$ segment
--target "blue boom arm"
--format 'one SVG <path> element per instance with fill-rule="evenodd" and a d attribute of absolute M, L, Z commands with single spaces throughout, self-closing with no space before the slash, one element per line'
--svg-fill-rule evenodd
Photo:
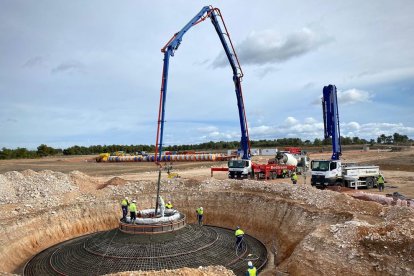
<path fill-rule="evenodd" d="M 192 19 L 177 33 L 169 41 L 161 50 L 164 54 L 164 55 L 161 90 L 160 93 L 160 102 L 158 118 L 158 123 L 156 147 L 155 154 L 156 162 L 161 161 L 161 157 L 163 140 L 163 136 L 165 117 L 165 104 L 167 89 L 169 62 L 170 56 L 174 56 L 174 53 L 178 48 L 182 40 L 183 35 L 192 27 L 209 17 L 218 35 L 230 64 L 232 69 L 238 108 L 241 131 L 241 146 L 243 150 L 243 159 L 250 159 L 250 146 L 247 123 L 241 86 L 241 81 L 243 74 L 238 59 L 231 41 L 230 36 L 225 25 L 219 9 L 210 6 L 206 6 L 201 9 L 201 11 Z M 222 26 L 220 25 L 219 18 L 222 23 Z"/>
<path fill-rule="evenodd" d="M 337 95 L 337 91 L 335 85 L 331 85 L 323 87 L 323 95 L 322 104 L 323 108 L 324 128 L 324 135 L 325 139 L 331 137 L 332 137 L 332 160 L 339 160 L 341 153 L 340 128 L 339 123 L 339 117 Z"/>

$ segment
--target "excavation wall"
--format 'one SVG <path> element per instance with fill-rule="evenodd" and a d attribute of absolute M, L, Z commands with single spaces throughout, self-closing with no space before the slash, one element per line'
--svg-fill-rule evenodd
<path fill-rule="evenodd" d="M 203 181 L 175 179 L 162 182 L 162 194 L 166 200 L 171 200 L 175 207 L 186 214 L 190 223 L 195 221 L 195 209 L 201 205 L 205 209 L 205 223 L 231 228 L 239 226 L 247 233 L 261 240 L 274 255 L 275 267 L 269 267 L 267 271 L 275 274 L 276 270 L 296 275 L 338 275 L 349 273 L 356 275 L 367 275 L 379 273 L 398 275 L 409 275 L 414 269 L 414 240 L 412 230 L 414 226 L 414 212 L 408 208 L 396 207 L 387 208 L 375 203 L 359 201 L 345 195 L 327 191 L 320 191 L 307 186 L 293 186 L 289 184 L 270 185 L 263 182 L 250 181 L 214 180 Z M 56 243 L 88 233 L 115 228 L 120 217 L 119 202 L 124 195 L 137 199 L 139 208 L 149 208 L 154 206 L 154 182 L 134 181 L 118 187 L 108 186 L 98 195 L 85 201 L 74 197 L 71 204 L 61 205 L 43 209 L 17 217 L 9 217 L 2 221 L 0 258 L 7 261 L 0 263 L 0 271 L 18 272 L 31 256 Z"/>

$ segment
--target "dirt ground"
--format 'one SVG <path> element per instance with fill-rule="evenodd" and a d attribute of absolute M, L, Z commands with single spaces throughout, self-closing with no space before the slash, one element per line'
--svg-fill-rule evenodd
<path fill-rule="evenodd" d="M 10 171 L 21 171 L 29 169 L 36 171 L 45 170 L 60 171 L 58 172 L 68 173 L 72 171 L 80 171 L 91 176 L 112 176 L 126 174 L 131 174 L 145 172 L 145 173 L 158 170 L 157 166 L 152 162 L 106 162 L 98 163 L 94 160 L 96 156 L 85 155 L 83 156 L 71 156 L 49 157 L 37 159 L 24 159 L 4 160 L 0 160 L 0 173 L 4 173 Z M 224 164 L 226 163 L 224 162 L 199 161 L 201 162 L 178 162 L 174 163 L 174 169 L 181 169 L 198 168 L 203 166 L 207 167 Z"/>
<path fill-rule="evenodd" d="M 265 243 L 268 248 L 270 261 L 262 275 L 275 275 L 275 270 L 297 275 L 342 275 L 346 274 L 361 275 L 412 275 L 414 252 L 413 232 L 414 215 L 412 207 L 382 205 L 353 198 L 346 194 L 360 192 L 344 188 L 341 193 L 317 190 L 310 186 L 309 176 L 300 178 L 299 185 L 291 185 L 289 179 L 279 179 L 268 181 L 245 181 L 228 180 L 226 172 L 218 172 L 211 178 L 210 166 L 226 166 L 225 162 L 185 162 L 173 164 L 173 172 L 179 174 L 179 178 L 169 179 L 163 174 L 161 192 L 188 217 L 189 222 L 195 221 L 194 206 L 205 206 L 207 222 L 229 228 L 240 225 L 247 231 Z M 48 158 L 32 160 L 0 160 L 0 258 L 7 261 L 0 262 L 0 271 L 20 273 L 23 265 L 31 256 L 48 247 L 64 240 L 93 232 L 111 229 L 117 226 L 120 200 L 125 195 L 136 198 L 142 207 L 152 207 L 158 170 L 154 163 L 96 163 L 91 156 Z M 414 148 L 407 151 L 396 152 L 388 151 L 344 151 L 342 161 L 379 165 L 386 179 L 386 190 L 382 194 L 397 192 L 414 199 Z M 331 158 L 329 153 L 312 153 L 311 159 Z M 268 156 L 255 156 L 252 161 L 267 162 Z M 380 194 L 376 189 L 368 190 L 362 188 L 362 192 Z"/>
<path fill-rule="evenodd" d="M 101 176 L 105 179 L 109 179 L 116 176 L 121 176 L 126 179 L 134 180 L 141 179 L 156 179 L 158 167 L 153 163 L 149 162 L 139 162 L 99 163 L 95 162 L 95 156 L 80 156 L 70 157 L 62 156 L 60 157 L 43 158 L 39 159 L 0 160 L 0 173 L 4 173 L 8 171 L 21 171 L 29 169 L 36 171 L 49 170 L 67 173 L 74 171 L 79 171 L 90 176 Z M 344 151 L 341 157 L 342 162 L 364 164 L 379 165 L 381 170 L 385 177 L 386 183 L 384 194 L 398 192 L 410 198 L 414 198 L 414 148 L 412 147 L 408 150 L 403 151 L 379 150 L 373 150 L 369 151 L 355 150 Z M 199 162 L 175 162 L 173 165 L 173 172 L 177 172 L 181 175 L 198 179 L 204 179 L 210 176 L 210 167 L 226 167 L 226 162 L 215 162 L 201 161 Z M 328 152 L 324 153 L 309 153 L 311 159 L 329 159 L 331 154 Z M 261 163 L 266 163 L 270 156 L 254 156 L 251 160 Z M 224 172 L 215 172 L 215 178 L 220 179 L 226 179 L 228 175 Z M 299 184 L 310 184 L 310 176 L 299 178 Z M 283 179 L 278 179 L 274 180 L 268 180 L 269 183 L 284 183 L 289 180 Z M 373 189 L 369 193 L 380 193 Z"/>

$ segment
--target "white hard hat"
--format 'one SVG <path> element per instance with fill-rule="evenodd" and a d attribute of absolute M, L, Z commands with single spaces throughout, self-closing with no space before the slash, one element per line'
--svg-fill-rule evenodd
<path fill-rule="evenodd" d="M 136 203 L 136 200 L 132 200 L 133 203 Z"/>
<path fill-rule="evenodd" d="M 168 201 L 168 204 L 171 204 L 171 201 Z"/>
<path fill-rule="evenodd" d="M 203 207 L 200 207 L 201 210 L 203 210 Z"/>
<path fill-rule="evenodd" d="M 126 200 L 128 200 L 128 197 L 125 197 Z"/>
<path fill-rule="evenodd" d="M 251 267 L 253 266 L 253 263 L 250 261 L 248 261 L 248 266 Z"/>

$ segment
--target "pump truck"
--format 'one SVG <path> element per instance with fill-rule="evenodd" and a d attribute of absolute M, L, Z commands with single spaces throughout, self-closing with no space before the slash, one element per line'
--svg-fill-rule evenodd
<path fill-rule="evenodd" d="M 322 108 L 323 112 L 324 128 L 324 135 L 325 139 L 331 137 L 332 139 L 332 155 L 331 160 L 312 160 L 311 163 L 312 176 L 310 185 L 323 189 L 329 186 L 342 186 L 354 188 L 363 187 L 372 188 L 377 186 L 377 179 L 380 174 L 379 168 L 378 166 L 368 165 L 344 164 L 339 160 L 342 153 L 340 138 L 339 111 L 338 108 L 337 91 L 336 86 L 332 85 L 328 85 L 323 88 Z"/>
<path fill-rule="evenodd" d="M 192 27 L 200 23 L 209 18 L 215 29 L 226 55 L 232 70 L 238 109 L 241 132 L 241 146 L 243 150 L 243 155 L 242 160 L 237 160 L 245 166 L 251 169 L 250 150 L 250 146 L 247 123 L 242 92 L 241 83 L 243 77 L 243 73 L 231 39 L 220 10 L 211 6 L 205 6 L 178 32 L 174 34 L 161 50 L 164 54 L 160 95 L 158 118 L 158 123 L 155 147 L 155 163 L 161 168 L 160 162 L 162 153 L 163 137 L 165 117 L 165 107 L 167 91 L 169 64 L 170 57 L 174 56 L 175 52 L 179 47 L 182 41 L 184 34 Z M 159 169 L 157 192 L 156 212 L 157 211 L 159 190 L 161 175 L 161 169 Z"/>

